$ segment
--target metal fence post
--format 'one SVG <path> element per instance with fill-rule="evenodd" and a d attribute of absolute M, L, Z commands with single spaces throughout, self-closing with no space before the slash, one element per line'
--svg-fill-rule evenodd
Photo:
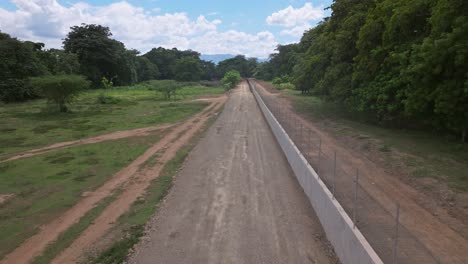
<path fill-rule="evenodd" d="M 318 156 L 318 160 L 317 173 L 320 178 L 321 178 L 320 175 L 320 171 L 321 155 L 321 147 L 322 141 L 321 143 L 321 138 L 319 138 Z"/>
<path fill-rule="evenodd" d="M 397 264 L 397 253 L 398 241 L 399 223 L 400 209 L 400 205 L 401 204 L 397 203 L 396 217 L 395 222 L 396 222 L 395 227 L 395 235 L 393 249 L 393 264 Z"/>
<path fill-rule="evenodd" d="M 353 218 L 354 228 L 356 227 L 356 223 L 357 209 L 357 205 L 358 189 L 359 171 L 359 169 L 356 169 L 355 183 L 354 194 L 354 199 L 353 214 Z"/>
<path fill-rule="evenodd" d="M 334 152 L 334 166 L 333 171 L 332 188 L 332 199 L 335 199 L 335 195 L 336 181 L 336 164 L 337 160 L 336 149 Z"/>
<path fill-rule="evenodd" d="M 301 122 L 300 127 L 300 138 L 299 143 L 301 147 L 300 149 L 302 153 L 304 148 L 303 143 L 303 125 Z"/>
<path fill-rule="evenodd" d="M 308 132 L 308 143 L 309 141 L 308 146 L 309 146 L 308 149 L 308 153 L 309 163 L 311 166 L 311 152 L 313 148 L 312 146 L 311 137 L 311 130 L 309 127 Z"/>

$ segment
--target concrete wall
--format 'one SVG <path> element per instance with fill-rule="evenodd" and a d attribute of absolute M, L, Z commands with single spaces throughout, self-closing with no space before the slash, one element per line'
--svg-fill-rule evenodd
<path fill-rule="evenodd" d="M 323 227 L 327 237 L 333 246 L 336 253 L 342 263 L 347 264 L 362 264 L 373 263 L 378 264 L 383 263 L 379 257 L 358 229 L 354 227 L 353 222 L 336 199 L 334 199 L 330 191 L 304 157 L 277 120 L 269 110 L 256 90 L 254 81 L 249 81 L 251 89 L 265 117 L 275 136 L 286 156 L 299 182 L 312 205 Z"/>

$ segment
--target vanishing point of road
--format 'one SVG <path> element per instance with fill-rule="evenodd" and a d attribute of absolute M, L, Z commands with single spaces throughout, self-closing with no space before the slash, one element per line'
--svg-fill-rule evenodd
<path fill-rule="evenodd" d="M 294 175 L 261 113 L 247 83 L 243 82 L 231 92 L 224 110 L 189 156 L 185 166 L 178 175 L 171 191 L 151 222 L 149 234 L 136 248 L 129 263 L 332 263 L 336 261 L 317 218 L 305 195 L 296 180 Z"/>

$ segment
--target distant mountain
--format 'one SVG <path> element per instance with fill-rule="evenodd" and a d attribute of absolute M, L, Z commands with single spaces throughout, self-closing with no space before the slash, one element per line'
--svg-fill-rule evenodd
<path fill-rule="evenodd" d="M 206 54 L 202 54 L 200 57 L 201 59 L 206 61 L 210 61 L 216 64 L 217 64 L 221 61 L 235 57 L 237 55 L 227 54 L 214 54 L 210 55 Z M 267 59 L 258 59 L 259 62 L 263 62 L 268 60 Z"/>
<path fill-rule="evenodd" d="M 211 55 L 201 55 L 201 59 L 206 61 L 210 61 L 216 64 L 217 64 L 221 61 L 235 57 L 235 55 L 229 54 L 213 54 Z"/>

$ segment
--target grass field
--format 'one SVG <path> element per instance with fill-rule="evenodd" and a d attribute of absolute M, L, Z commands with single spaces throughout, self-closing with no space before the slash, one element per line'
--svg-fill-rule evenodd
<path fill-rule="evenodd" d="M 0 194 L 15 194 L 14 198 L 10 199 L 0 207 L 0 256 L 13 249 L 26 238 L 34 234 L 41 225 L 55 218 L 79 200 L 83 192 L 93 190 L 104 183 L 109 177 L 141 155 L 151 144 L 158 141 L 160 135 L 155 135 L 148 137 L 138 137 L 89 145 L 80 146 L 64 150 L 60 150 L 47 154 L 0 164 L 1 181 L 0 186 Z"/>
<path fill-rule="evenodd" d="M 403 163 L 409 171 L 410 175 L 416 178 L 430 177 L 446 183 L 454 190 L 464 192 L 468 192 L 468 144 L 464 144 L 450 136 L 437 135 L 423 131 L 385 128 L 365 122 L 368 118 L 360 113 L 350 112 L 338 105 L 325 102 L 316 97 L 307 95 L 301 95 L 299 91 L 287 90 L 283 90 L 282 94 L 286 95 L 293 99 L 295 110 L 303 114 L 316 121 L 332 121 L 324 126 L 337 137 L 344 136 L 357 137 L 364 136 L 369 137 L 377 142 L 376 148 L 383 153 L 389 162 L 396 162 Z"/>
<path fill-rule="evenodd" d="M 38 100 L 22 103 L 0 105 L 0 146 L 0 161 L 16 153 L 54 143 L 92 136 L 118 130 L 137 128 L 179 121 L 201 110 L 206 104 L 202 102 L 186 102 L 199 96 L 220 94 L 225 91 L 221 88 L 206 87 L 199 85 L 186 86 L 179 90 L 175 99 L 170 101 L 165 101 L 161 93 L 150 89 L 158 82 L 153 81 L 148 83 L 127 87 L 121 87 L 106 91 L 98 90 L 92 90 L 82 93 L 71 108 L 72 112 L 68 113 L 60 113 L 48 111 L 45 100 Z M 119 99 L 113 104 L 100 104 L 96 103 L 98 97 L 103 91 L 106 96 Z"/>
<path fill-rule="evenodd" d="M 111 176 L 134 160 L 152 145 L 158 141 L 165 132 L 158 131 L 143 137 L 132 137 L 124 139 L 74 147 L 54 151 L 32 157 L 0 163 L 0 194 L 14 195 L 0 205 L 0 259 L 15 248 L 26 239 L 38 231 L 39 227 L 57 217 L 81 199 L 84 192 L 94 190 L 105 182 Z M 106 91 L 92 90 L 82 93 L 73 105 L 70 113 L 58 113 L 47 110 L 45 100 L 36 100 L 23 103 L 0 105 L 0 160 L 20 152 L 54 143 L 82 138 L 119 130 L 131 129 L 181 121 L 201 111 L 209 103 L 191 100 L 201 96 L 219 95 L 225 91 L 221 88 L 209 87 L 193 84 L 189 84 L 179 90 L 175 99 L 168 101 L 163 99 L 163 95 L 151 89 L 158 81 L 153 81 L 131 87 L 121 87 Z M 47 263 L 83 231 L 113 198 L 109 197 L 101 202 L 84 216 L 80 221 L 60 236 L 59 240 L 49 246 L 42 256 L 36 258 L 35 263 Z M 115 100 L 110 104 L 98 104 L 97 97 L 102 93 Z M 166 177 L 162 177 L 156 184 L 163 184 Z"/>

